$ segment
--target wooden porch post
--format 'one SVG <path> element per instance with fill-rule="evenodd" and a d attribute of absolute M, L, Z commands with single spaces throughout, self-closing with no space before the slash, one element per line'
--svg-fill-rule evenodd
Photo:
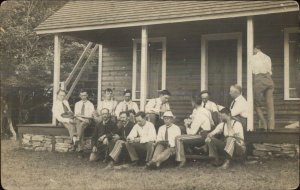
<path fill-rule="evenodd" d="M 250 64 L 250 60 L 253 55 L 254 34 L 253 17 L 248 17 L 247 20 L 247 99 L 249 106 L 248 112 L 247 127 L 247 131 L 253 131 L 254 126 L 253 117 L 254 116 L 253 109 L 253 91 L 252 72 L 252 65 Z"/>
<path fill-rule="evenodd" d="M 207 66 L 208 68 L 207 58 L 206 41 L 207 40 L 203 37 L 201 37 L 201 74 L 200 72 L 201 78 L 201 87 L 200 85 L 201 91 L 203 90 L 207 90 L 208 78 L 207 74 L 208 72 Z"/>
<path fill-rule="evenodd" d="M 99 45 L 98 63 L 98 84 L 97 99 L 97 107 L 100 104 L 102 96 L 102 65 L 103 51 L 102 47 L 104 47 L 100 44 Z"/>
<path fill-rule="evenodd" d="M 57 91 L 58 91 L 60 87 L 59 88 L 60 82 L 60 56 L 61 52 L 60 50 L 61 42 L 60 37 L 57 33 L 54 37 L 54 70 L 53 87 L 53 106 L 57 98 Z M 52 124 L 56 125 L 56 120 L 54 116 L 52 114 Z"/>
<path fill-rule="evenodd" d="M 147 26 L 143 26 L 142 28 L 141 45 L 141 83 L 140 83 L 141 85 L 140 90 L 141 88 L 140 97 L 140 110 L 143 111 L 145 110 L 145 107 L 147 95 L 147 70 L 148 52 L 148 30 Z"/>

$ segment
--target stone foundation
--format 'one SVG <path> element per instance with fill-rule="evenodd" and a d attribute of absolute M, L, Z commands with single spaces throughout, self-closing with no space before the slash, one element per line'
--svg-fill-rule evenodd
<path fill-rule="evenodd" d="M 21 142 L 21 147 L 27 150 L 42 151 L 49 151 L 66 152 L 70 152 L 70 150 L 72 146 L 72 142 L 69 136 L 54 136 L 40 135 L 24 134 L 22 139 Z M 83 150 L 90 150 L 91 148 L 91 139 L 90 137 L 86 137 L 84 143 Z"/>
<path fill-rule="evenodd" d="M 295 144 L 277 144 L 263 143 L 261 144 L 253 144 L 254 149 L 253 151 L 253 155 L 262 158 L 280 157 L 285 158 L 298 158 L 299 156 L 299 145 Z"/>

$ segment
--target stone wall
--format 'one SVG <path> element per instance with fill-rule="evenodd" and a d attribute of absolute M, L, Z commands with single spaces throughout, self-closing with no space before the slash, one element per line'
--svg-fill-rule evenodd
<path fill-rule="evenodd" d="M 277 144 L 264 143 L 260 144 L 253 144 L 254 149 L 253 151 L 253 155 L 256 156 L 263 158 L 277 157 L 294 158 L 298 158 L 299 156 L 299 145 L 295 144 Z"/>
<path fill-rule="evenodd" d="M 49 151 L 66 152 L 70 152 L 72 142 L 69 136 L 54 136 L 40 135 L 24 134 L 22 139 L 21 142 L 21 147 L 27 150 L 42 151 Z M 90 150 L 91 148 L 91 139 L 90 137 L 86 137 L 84 143 L 83 150 Z"/>

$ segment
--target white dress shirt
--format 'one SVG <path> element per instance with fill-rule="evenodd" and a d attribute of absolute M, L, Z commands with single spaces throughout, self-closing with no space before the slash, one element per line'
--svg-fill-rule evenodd
<path fill-rule="evenodd" d="M 252 56 L 251 61 L 253 74 L 257 74 L 264 73 L 262 74 L 269 73 L 271 76 L 272 74 L 272 65 L 270 57 L 260 51 L 258 53 Z"/>
<path fill-rule="evenodd" d="M 107 101 L 109 100 L 104 100 L 99 103 L 101 104 L 99 104 L 97 109 L 99 112 L 100 114 L 100 111 L 104 108 L 108 109 L 110 114 L 113 115 L 115 115 L 115 109 L 117 105 L 117 101 L 113 100 Z"/>
<path fill-rule="evenodd" d="M 246 99 L 241 95 L 239 96 L 234 100 L 232 102 L 230 106 L 231 114 L 233 116 L 239 116 L 239 115 L 245 118 L 247 118 L 248 114 L 248 104 Z"/>
<path fill-rule="evenodd" d="M 129 134 L 127 138 L 132 140 L 137 137 L 141 138 L 140 139 L 140 143 L 146 143 L 150 141 L 155 141 L 156 139 L 156 131 L 154 125 L 150 122 L 146 121 L 145 125 L 141 127 L 140 125 L 136 124 L 134 126 Z"/>
<path fill-rule="evenodd" d="M 126 106 L 127 104 L 128 110 L 134 110 L 136 114 L 138 111 L 139 113 L 139 109 L 138 106 L 135 102 L 131 101 L 127 102 L 125 100 L 121 102 L 117 105 L 117 106 L 115 110 L 115 113 L 118 118 L 119 116 L 119 115 L 122 111 L 126 111 Z"/>
<path fill-rule="evenodd" d="M 206 109 L 211 112 L 218 112 L 218 109 L 217 104 L 209 100 L 205 103 L 203 102 L 201 103 L 201 107 L 202 107 Z"/>
<path fill-rule="evenodd" d="M 60 115 L 64 113 L 65 113 L 63 106 L 63 104 L 67 107 L 70 112 L 71 110 L 71 109 L 67 100 L 59 101 L 61 100 L 56 100 L 54 104 L 53 103 L 52 111 L 53 115 L 58 121 L 63 123 L 68 122 L 71 120 L 68 118 L 64 118 Z"/>
<path fill-rule="evenodd" d="M 240 122 L 233 120 L 231 120 L 231 125 L 233 129 L 234 134 L 233 135 L 229 135 L 226 121 L 225 124 L 225 126 L 223 121 L 222 123 L 221 123 L 217 125 L 217 126 L 210 134 L 213 136 L 217 134 L 219 134 L 224 133 L 222 134 L 226 137 L 231 136 L 238 137 L 240 139 L 244 140 L 244 136 L 242 124 Z M 224 126 L 224 130 L 223 127 L 223 125 Z"/>
<path fill-rule="evenodd" d="M 181 131 L 180 129 L 177 125 L 173 124 L 172 125 L 168 127 L 165 125 L 164 125 L 160 127 L 159 128 L 156 140 L 157 142 L 162 141 L 168 141 L 170 146 L 171 147 L 175 147 L 175 138 L 180 135 L 181 135 Z M 166 128 L 167 130 L 168 128 L 168 139 L 165 139 Z"/>
<path fill-rule="evenodd" d="M 211 123 L 210 119 L 211 117 L 211 113 L 207 110 L 205 108 L 199 107 L 193 111 L 193 116 L 191 126 L 186 128 L 187 134 L 192 135 L 198 134 L 196 133 L 199 132 L 200 127 L 201 128 L 204 130 L 210 131 L 211 129 Z"/>
<path fill-rule="evenodd" d="M 95 111 L 94 106 L 91 102 L 87 100 L 84 104 L 85 105 L 84 110 L 84 116 L 88 117 L 92 117 L 93 112 Z M 80 101 L 75 104 L 75 108 L 74 109 L 75 115 L 81 115 L 82 105 L 83 107 L 83 102 L 82 100 Z"/>
<path fill-rule="evenodd" d="M 148 113 L 154 113 L 159 115 L 161 111 L 163 114 L 166 111 L 170 110 L 170 106 L 168 102 L 167 102 L 163 104 L 160 98 L 156 98 L 154 99 L 150 99 L 148 103 L 146 104 L 145 108 L 145 112 Z"/>

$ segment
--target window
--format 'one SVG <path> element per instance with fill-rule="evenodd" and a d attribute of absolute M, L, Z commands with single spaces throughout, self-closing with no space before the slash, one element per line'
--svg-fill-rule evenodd
<path fill-rule="evenodd" d="M 287 100 L 299 100 L 300 98 L 300 82 L 299 84 L 300 76 L 300 44 L 299 40 L 300 34 L 300 28 L 286 28 L 284 31 L 284 99 Z"/>
<path fill-rule="evenodd" d="M 147 76 L 148 80 L 147 89 L 147 99 L 153 98 L 157 97 L 158 91 L 166 88 L 166 39 L 161 37 L 162 38 L 149 38 L 148 43 L 148 49 Z M 136 101 L 140 99 L 140 87 L 141 75 L 140 71 L 141 67 L 141 39 L 134 39 L 133 44 L 133 62 L 132 95 L 132 99 Z"/>

